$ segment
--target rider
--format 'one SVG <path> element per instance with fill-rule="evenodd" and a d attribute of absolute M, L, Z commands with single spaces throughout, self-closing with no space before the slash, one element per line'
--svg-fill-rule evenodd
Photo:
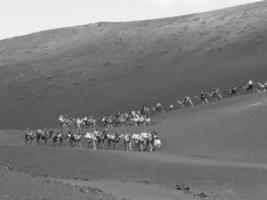
<path fill-rule="evenodd" d="M 30 130 L 28 126 L 25 131 L 26 133 L 30 133 Z"/>
<path fill-rule="evenodd" d="M 201 92 L 200 95 L 200 100 L 201 100 L 203 104 L 208 103 L 207 96 L 207 94 L 203 92 Z"/>
<path fill-rule="evenodd" d="M 247 90 L 253 90 L 254 86 L 254 84 L 252 80 L 249 80 L 249 81 L 246 87 Z"/>
<path fill-rule="evenodd" d="M 221 99 L 222 97 L 220 93 L 220 90 L 217 88 L 218 89 L 214 88 L 211 93 L 210 96 L 214 98 L 216 101 L 216 97 L 217 98 Z"/>
<path fill-rule="evenodd" d="M 237 94 L 237 87 L 233 85 L 232 85 L 230 89 L 229 88 L 229 93 L 230 95 L 234 95 Z"/>
<path fill-rule="evenodd" d="M 43 135 L 47 135 L 47 127 L 45 126 L 41 134 Z"/>
<path fill-rule="evenodd" d="M 185 104 L 189 103 L 191 99 L 190 98 L 189 96 L 185 96 L 183 101 Z"/>

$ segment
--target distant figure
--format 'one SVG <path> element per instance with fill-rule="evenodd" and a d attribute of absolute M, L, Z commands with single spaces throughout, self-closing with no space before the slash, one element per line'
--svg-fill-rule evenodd
<path fill-rule="evenodd" d="M 208 98 L 207 100 L 208 94 L 207 93 L 201 92 L 199 98 L 198 98 L 201 102 L 203 104 L 207 104 L 208 102 Z"/>
<path fill-rule="evenodd" d="M 171 104 L 169 107 L 170 107 L 170 110 L 174 110 L 174 105 Z"/>
<path fill-rule="evenodd" d="M 213 100 L 215 101 L 223 99 L 222 98 L 222 96 L 220 90 L 217 88 L 216 90 L 215 87 L 209 95 L 212 99 Z"/>
<path fill-rule="evenodd" d="M 155 111 L 163 113 L 161 112 L 164 112 L 164 108 L 162 104 L 161 103 L 157 103 L 155 109 Z"/>
<path fill-rule="evenodd" d="M 185 107 L 188 105 L 190 106 L 194 106 L 194 105 L 190 97 L 189 96 L 185 96 L 183 100 L 181 101 L 178 99 L 176 102 L 184 108 Z"/>
<path fill-rule="evenodd" d="M 249 81 L 245 87 L 243 88 L 248 92 L 253 92 L 254 90 L 254 84 L 252 80 L 249 80 Z"/>
<path fill-rule="evenodd" d="M 229 95 L 232 96 L 240 94 L 238 92 L 238 91 L 237 87 L 233 85 L 232 85 L 228 92 Z"/>
<path fill-rule="evenodd" d="M 146 106 L 142 106 L 142 108 L 140 110 L 141 115 L 145 115 L 147 117 L 151 116 L 150 115 L 150 109 L 147 107 Z"/>

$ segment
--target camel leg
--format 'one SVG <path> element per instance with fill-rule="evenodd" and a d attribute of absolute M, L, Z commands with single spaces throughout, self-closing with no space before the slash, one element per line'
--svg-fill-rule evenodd
<path fill-rule="evenodd" d="M 129 150 L 132 151 L 133 150 L 132 147 L 132 143 L 130 141 L 129 146 Z"/>
<path fill-rule="evenodd" d="M 97 143 L 93 142 L 93 147 L 95 151 L 96 149 L 96 144 Z"/>
<path fill-rule="evenodd" d="M 132 146 L 130 141 L 129 146 L 129 151 L 132 151 Z"/>
<path fill-rule="evenodd" d="M 150 147 L 150 152 L 154 151 L 153 150 L 151 142 L 149 145 Z"/>
<path fill-rule="evenodd" d="M 140 147 L 142 153 L 143 151 L 143 144 L 140 144 Z"/>
<path fill-rule="evenodd" d="M 110 140 L 107 141 L 108 147 L 109 150 L 110 148 Z"/>

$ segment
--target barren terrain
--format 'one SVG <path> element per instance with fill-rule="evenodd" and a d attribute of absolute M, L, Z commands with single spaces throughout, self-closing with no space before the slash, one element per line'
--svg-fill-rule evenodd
<path fill-rule="evenodd" d="M 85 143 L 82 149 L 63 146 L 52 147 L 50 144 L 46 146 L 34 144 L 25 146 L 23 142 L 23 131 L 2 130 L 0 149 L 0 163 L 8 164 L 14 169 L 37 176 L 47 176 L 60 182 L 86 187 L 97 188 L 118 198 L 137 199 L 203 199 L 265 200 L 267 196 L 266 190 L 267 184 L 267 165 L 266 148 L 267 144 L 266 127 L 266 115 L 267 93 L 261 93 L 227 99 L 223 101 L 210 104 L 167 113 L 156 118 L 155 125 L 146 129 L 158 131 L 163 141 L 163 147 L 160 152 L 128 152 L 121 150 L 114 151 L 112 150 L 96 151 L 89 149 Z M 137 129 L 132 126 L 111 130 L 119 132 L 133 132 Z M 177 190 L 177 185 L 181 186 L 190 187 L 189 191 Z M 141 130 L 145 128 L 136 128 Z"/>
<path fill-rule="evenodd" d="M 50 140 L 47 145 L 24 145 L 24 128 L 28 126 L 34 128 L 47 126 L 52 129 L 58 129 L 57 117 L 61 113 L 67 113 L 72 116 L 93 115 L 98 117 L 107 113 L 140 108 L 144 104 L 150 106 L 158 101 L 166 105 L 185 95 L 198 95 L 200 91 L 208 91 L 215 87 L 226 89 L 232 84 L 243 85 L 250 79 L 257 81 L 265 81 L 267 76 L 267 42 L 267 1 L 210 12 L 179 17 L 122 23 L 103 22 L 81 26 L 46 31 L 0 41 L 0 189 L 0 199 L 44 200 L 69 199 L 104 199 L 155 200 L 160 199 L 199 200 L 267 200 L 267 123 L 267 93 L 263 92 L 229 98 L 220 101 L 152 116 L 152 127 L 128 127 L 112 128 L 110 132 L 129 133 L 145 130 L 156 130 L 163 143 L 162 150 L 154 152 L 125 152 L 121 143 L 118 150 L 93 150 L 88 148 L 84 140 L 82 148 L 65 145 L 52 147 Z"/>
<path fill-rule="evenodd" d="M 121 23 L 114 23 L 104 22 L 74 27 L 51 30 L 15 38 L 0 41 L 0 114 L 0 128 L 18 128 L 48 126 L 56 126 L 58 115 L 63 112 L 72 116 L 93 115 L 98 117 L 109 112 L 126 111 L 130 109 L 138 109 L 144 104 L 150 106 L 158 101 L 166 105 L 185 95 L 197 95 L 202 91 L 208 91 L 215 87 L 226 89 L 232 84 L 243 85 L 250 79 L 261 81 L 266 79 L 267 73 L 266 68 L 267 10 L 267 1 L 205 13 L 171 18 Z"/>

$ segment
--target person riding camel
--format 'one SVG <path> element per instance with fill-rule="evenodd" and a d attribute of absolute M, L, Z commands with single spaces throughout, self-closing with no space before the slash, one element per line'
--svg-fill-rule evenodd
<path fill-rule="evenodd" d="M 234 85 L 233 84 L 229 90 L 230 97 L 231 96 L 237 94 L 238 90 L 236 86 Z"/>
<path fill-rule="evenodd" d="M 45 126 L 42 132 L 42 135 L 45 136 L 47 135 L 47 127 Z"/>
<path fill-rule="evenodd" d="M 200 99 L 202 103 L 203 104 L 204 104 L 208 103 L 207 94 L 203 92 L 201 92 L 200 95 Z"/>
<path fill-rule="evenodd" d="M 222 98 L 220 91 L 217 87 L 217 90 L 215 87 L 211 92 L 209 96 L 213 98 L 216 102 L 216 100 L 221 100 Z"/>
<path fill-rule="evenodd" d="M 246 85 L 246 89 L 247 91 L 251 91 L 252 92 L 254 88 L 254 84 L 252 80 L 249 80 L 248 84 Z"/>

